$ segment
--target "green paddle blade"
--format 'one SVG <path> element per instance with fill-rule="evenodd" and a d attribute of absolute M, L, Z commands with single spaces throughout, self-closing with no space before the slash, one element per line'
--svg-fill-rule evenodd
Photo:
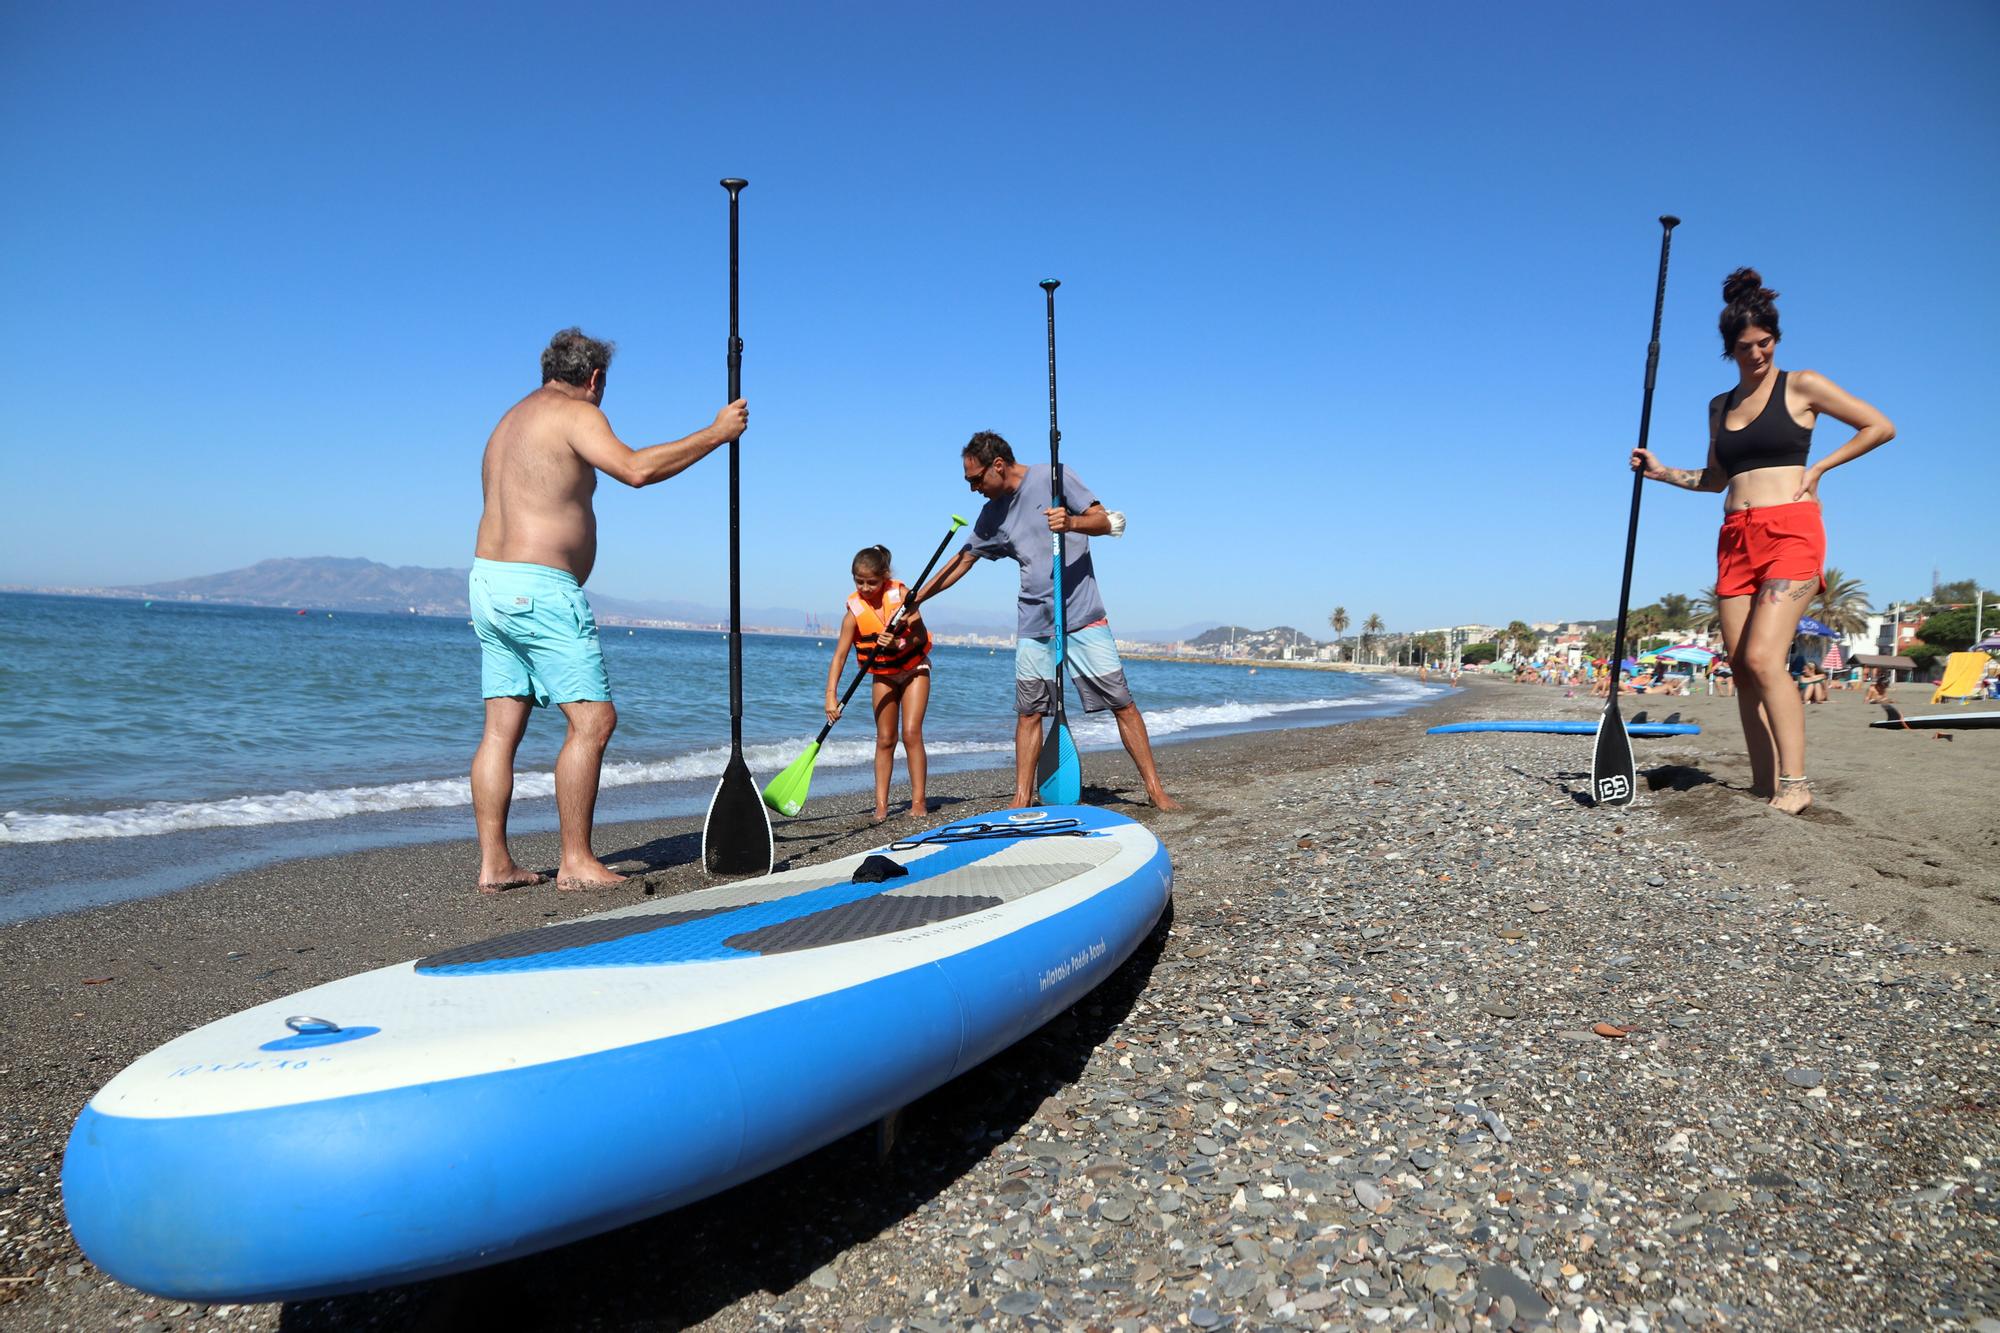
<path fill-rule="evenodd" d="M 765 805 L 787 817 L 796 816 L 806 800 L 820 743 L 816 741 L 809 744 L 805 751 L 782 772 L 769 782 L 761 795 Z"/>

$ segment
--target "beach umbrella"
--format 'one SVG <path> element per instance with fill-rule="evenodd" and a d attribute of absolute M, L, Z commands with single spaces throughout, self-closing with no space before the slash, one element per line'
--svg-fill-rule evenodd
<path fill-rule="evenodd" d="M 1621 672 L 1628 673 L 1636 672 L 1638 664 L 1635 660 L 1628 658 L 1622 661 L 1620 667 Z"/>
<path fill-rule="evenodd" d="M 1833 630 L 1815 619 L 1810 617 L 1802 617 L 1799 623 L 1798 634 L 1831 639 L 1838 637 Z"/>
<path fill-rule="evenodd" d="M 1683 645 L 1661 651 L 1659 655 L 1670 661 L 1695 666 L 1704 666 L 1712 662 L 1717 655 L 1711 651 L 1691 645 Z"/>
<path fill-rule="evenodd" d="M 1841 670 L 1844 664 L 1840 647 L 1838 643 L 1833 643 L 1828 649 L 1822 663 L 1824 669 L 1829 673 Z"/>
<path fill-rule="evenodd" d="M 2000 631 L 1995 631 L 1990 633 L 1972 647 L 1977 650 L 1995 651 L 2000 649 Z"/>

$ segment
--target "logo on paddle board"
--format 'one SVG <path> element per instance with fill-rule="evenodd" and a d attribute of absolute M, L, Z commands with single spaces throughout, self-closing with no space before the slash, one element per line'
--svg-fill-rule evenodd
<path fill-rule="evenodd" d="M 1038 810 L 1010 813 L 1007 818 L 1012 823 L 1028 823 L 1042 820 L 1047 818 L 1046 812 Z"/>

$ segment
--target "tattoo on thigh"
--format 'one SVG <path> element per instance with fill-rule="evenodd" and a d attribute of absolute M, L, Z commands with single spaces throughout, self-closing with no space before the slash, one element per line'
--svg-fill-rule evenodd
<path fill-rule="evenodd" d="M 1792 580 L 1775 579 L 1764 582 L 1758 593 L 1758 601 L 1765 604 L 1776 604 L 1781 601 L 1786 593 L 1792 586 Z"/>

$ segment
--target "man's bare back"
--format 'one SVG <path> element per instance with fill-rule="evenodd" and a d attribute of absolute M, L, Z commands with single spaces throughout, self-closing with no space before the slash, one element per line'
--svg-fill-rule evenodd
<path fill-rule="evenodd" d="M 504 415 L 488 440 L 482 466 L 484 508 L 475 543 L 475 556 L 489 560 L 538 564 L 569 571 L 581 585 L 591 573 L 596 553 L 596 527 L 592 503 L 599 470 L 637 488 L 671 477 L 720 445 L 736 439 L 747 425 L 747 408 L 743 399 L 726 406 L 711 425 L 680 440 L 633 451 L 616 437 L 599 405 L 604 390 L 601 374 L 593 373 L 589 385 L 577 386 L 551 380 L 526 396 Z"/>
<path fill-rule="evenodd" d="M 596 470 L 569 444 L 583 413 L 604 421 L 602 412 L 574 387 L 551 381 L 527 395 L 504 415 L 488 439 L 482 466 L 484 509 L 476 540 L 475 555 L 490 560 L 539 564 L 568 571 L 582 584 L 595 564 L 596 528 L 592 502 L 597 483 Z"/>
<path fill-rule="evenodd" d="M 472 766 L 471 788 L 480 848 L 482 893 L 540 883 L 547 877 L 514 861 L 505 830 L 513 791 L 513 762 L 534 706 L 559 706 L 569 729 L 555 763 L 555 792 L 562 846 L 558 888 L 610 888 L 624 881 L 593 853 L 590 842 L 603 755 L 617 720 L 595 623 L 581 586 L 595 566 L 596 530 L 593 501 L 599 471 L 637 489 L 671 477 L 742 434 L 748 422 L 745 401 L 731 402 L 710 425 L 684 438 L 634 451 L 617 438 L 600 408 L 612 346 L 570 328 L 556 333 L 542 357 L 543 383 L 505 413 L 489 438 L 482 462 L 483 508 L 468 585 L 468 605 L 481 647 L 481 688 L 487 720 Z"/>

